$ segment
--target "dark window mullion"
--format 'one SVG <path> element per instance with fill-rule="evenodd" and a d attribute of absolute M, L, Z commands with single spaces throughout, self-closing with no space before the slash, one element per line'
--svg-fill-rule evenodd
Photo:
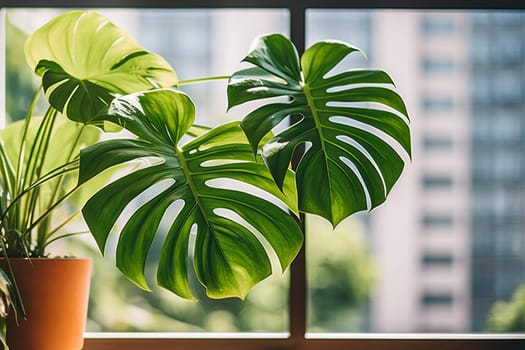
<path fill-rule="evenodd" d="M 304 245 L 291 267 L 291 272 L 289 296 L 289 325 L 290 337 L 293 342 L 303 342 L 306 331 L 307 305 L 306 259 Z M 305 27 L 305 15 L 306 8 L 303 6 L 301 1 L 296 1 L 289 7 L 290 15 L 290 37 L 300 54 L 304 53 L 306 40 Z M 296 169 L 299 160 L 304 151 L 304 147 L 300 146 L 296 151 L 292 160 L 292 168 Z M 302 232 L 305 233 L 304 214 L 300 214 Z M 299 118 L 298 116 L 293 116 L 292 122 Z"/>

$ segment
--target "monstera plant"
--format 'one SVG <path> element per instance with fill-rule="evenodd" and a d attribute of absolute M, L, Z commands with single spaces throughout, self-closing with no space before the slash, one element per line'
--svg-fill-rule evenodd
<path fill-rule="evenodd" d="M 73 11 L 60 15 L 36 31 L 26 43 L 26 56 L 30 65 L 40 77 L 49 108 L 35 134 L 50 145 L 65 134 L 53 138 L 53 126 L 44 126 L 49 115 L 79 126 L 78 133 L 90 128 L 106 132 L 116 129 L 126 129 L 128 137 L 113 137 L 97 143 L 75 143 L 74 150 L 83 145 L 79 153 L 71 151 L 64 164 L 46 174 L 41 167 L 29 177 L 24 175 L 24 158 L 39 164 L 49 157 L 44 147 L 30 157 L 19 154 L 15 165 L 2 151 L 2 222 L 3 254 L 7 257 L 11 247 L 19 245 L 25 255 L 47 256 L 37 243 L 56 238 L 49 219 L 44 229 L 38 229 L 40 215 L 23 214 L 31 219 L 20 227 L 11 227 L 10 216 L 21 215 L 17 208 L 27 201 L 35 205 L 31 209 L 46 216 L 78 190 L 87 188 L 110 169 L 133 163 L 139 164 L 92 192 L 82 209 L 83 217 L 100 250 L 104 252 L 110 235 L 117 233 L 116 266 L 132 281 L 143 289 L 149 289 L 144 273 L 146 260 L 153 242 L 159 235 L 163 243 L 157 270 L 157 283 L 187 300 L 196 298 L 188 281 L 193 274 L 212 298 L 244 297 L 253 286 L 271 274 L 271 257 L 276 256 L 283 271 L 292 262 L 303 244 L 303 234 L 298 223 L 299 212 L 320 215 L 335 225 L 355 212 L 373 209 L 383 202 L 404 168 L 403 153 L 410 155 L 410 133 L 406 108 L 387 73 L 379 70 L 353 69 L 333 73 L 345 56 L 361 52 L 356 48 L 340 41 L 324 41 L 314 44 L 300 56 L 290 40 L 278 33 L 257 37 L 253 49 L 244 60 L 250 67 L 231 74 L 227 88 L 229 108 L 258 100 L 258 105 L 239 122 L 234 121 L 212 128 L 195 125 L 195 107 L 190 96 L 177 88 L 183 84 L 163 58 L 145 50 L 126 33 L 99 14 L 87 11 Z M 45 210 L 38 209 L 33 196 L 41 185 L 66 175 L 75 176 L 78 171 L 78 182 L 60 181 L 59 185 L 70 184 L 71 188 L 59 192 Z M 23 127 L 26 136 L 34 119 L 29 112 Z M 13 230 L 26 239 L 23 243 L 11 241 Z M 166 218 L 169 223 L 167 232 L 160 232 L 159 226 Z M 37 142 L 24 139 L 22 150 Z M 295 167 L 291 166 L 292 157 L 299 159 Z M 131 207 L 136 208 L 128 215 L 123 215 Z"/>

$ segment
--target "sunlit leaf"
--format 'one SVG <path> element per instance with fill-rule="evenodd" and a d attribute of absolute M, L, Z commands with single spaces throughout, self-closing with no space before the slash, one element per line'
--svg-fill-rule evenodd
<path fill-rule="evenodd" d="M 125 275 L 142 288 L 148 288 L 144 272 L 145 263 L 154 239 L 160 234 L 163 243 L 157 274 L 158 284 L 185 298 L 193 299 L 193 293 L 189 285 L 189 269 L 207 289 L 208 295 L 215 298 L 232 297 L 244 298 L 249 289 L 272 273 L 271 256 L 276 256 L 282 270 L 289 265 L 300 249 L 303 238 L 301 230 L 288 211 L 297 209 L 293 176 L 286 176 L 281 193 L 264 164 L 255 161 L 251 148 L 237 121 L 213 129 L 181 146 L 180 142 L 194 121 L 194 105 L 186 94 L 172 90 L 162 89 L 122 97 L 114 101 L 100 118 L 121 125 L 136 135 L 137 139 L 120 139 L 101 142 L 86 149 L 81 153 L 80 182 L 85 181 L 108 168 L 128 161 L 142 159 L 144 166 L 110 184 L 95 195 L 84 207 L 83 214 L 102 252 L 114 225 L 126 207 L 133 203 L 136 208 L 121 230 L 117 248 L 117 265 Z M 170 222 L 166 233 L 159 231 L 159 225 L 167 214 Z M 155 186 L 157 190 L 148 192 Z"/>
<path fill-rule="evenodd" d="M 37 74 L 41 75 L 46 95 L 51 105 L 72 120 L 88 124 L 97 112 L 109 104 L 115 95 L 127 94 L 157 87 L 173 86 L 177 81 L 176 75 L 167 62 L 161 57 L 144 49 L 126 32 L 112 23 L 105 17 L 90 11 L 70 11 L 54 18 L 32 34 L 27 41 L 25 47 L 26 58 L 30 66 Z"/>
<path fill-rule="evenodd" d="M 336 41 L 322 41 L 307 49 L 300 59 L 295 48 L 289 40 L 278 33 L 259 37 L 245 60 L 256 66 L 234 73 L 228 85 L 229 108 L 252 101 L 268 99 L 246 116 L 241 125 L 247 136 L 254 151 L 261 149 L 262 155 L 276 182 L 281 185 L 297 147 L 302 145 L 307 147 L 296 169 L 299 210 L 323 216 L 335 225 L 348 216 L 360 210 L 373 209 L 383 202 L 404 168 L 403 153 L 409 155 L 411 151 L 408 116 L 403 100 L 395 90 L 391 79 L 384 71 L 355 69 L 335 73 L 331 72 L 347 55 L 360 51 L 351 45 Z M 261 140 L 288 116 L 298 116 L 297 121 L 260 146 Z"/>

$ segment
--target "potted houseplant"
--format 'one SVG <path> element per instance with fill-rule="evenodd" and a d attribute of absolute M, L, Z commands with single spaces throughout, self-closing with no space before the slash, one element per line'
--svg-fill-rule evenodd
<path fill-rule="evenodd" d="M 162 58 L 141 48 L 132 38 L 97 13 L 86 11 L 73 11 L 58 16 L 35 32 L 26 43 L 26 54 L 29 64 L 41 78 L 50 111 L 40 120 L 30 114 L 19 128 L 23 137 L 13 153 L 4 141 L 0 152 L 2 199 L 1 205 L 2 252 L 5 258 L 2 291 L 6 300 L 23 312 L 24 299 L 19 300 L 18 279 L 12 268 L 13 249 L 22 257 L 45 257 L 48 242 L 63 235 L 53 225 L 51 214 L 65 201 L 75 199 L 83 204 L 82 215 L 102 253 L 116 221 L 125 208 L 143 198 L 120 230 L 116 254 L 116 266 L 139 287 L 149 289 L 143 272 L 147 256 L 161 221 L 168 215 L 170 223 L 159 258 L 157 280 L 159 285 L 187 299 L 195 299 L 188 280 L 192 272 L 211 297 L 244 297 L 251 288 L 272 273 L 270 256 L 275 255 L 284 271 L 303 245 L 303 236 L 296 215 L 301 212 L 323 216 L 334 225 L 357 211 L 373 209 L 384 201 L 405 166 L 401 153 L 410 154 L 410 135 L 406 109 L 389 76 L 383 71 L 357 69 L 331 73 L 341 60 L 358 49 L 342 42 L 326 41 L 316 43 L 300 57 L 290 40 L 279 34 L 260 36 L 245 60 L 251 66 L 230 76 L 228 86 L 229 109 L 257 100 L 263 101 L 240 122 L 230 122 L 211 129 L 194 125 L 195 107 L 190 97 L 176 88 L 184 84 Z M 53 167 L 45 165 L 58 129 L 47 124 L 51 117 L 77 129 L 77 133 L 62 131 L 60 135 L 67 135 L 68 151 L 62 163 Z M 110 169 L 144 159 L 149 160 L 109 183 L 99 179 Z M 126 129 L 133 136 L 96 142 L 97 135 L 109 127 Z M 290 166 L 292 156 L 297 155 L 302 145 L 306 145 L 293 171 Z M 296 116 L 288 127 L 272 134 L 290 116 Z M 43 186 L 52 186 L 51 199 L 40 201 L 47 193 Z M 85 194 L 82 190 L 91 187 L 98 189 Z M 31 149 L 27 158 L 22 152 Z"/>
<path fill-rule="evenodd" d="M 42 86 L 36 91 L 25 120 L 12 124 L 0 132 L 1 193 L 0 218 L 4 297 L 8 307 L 12 305 L 17 312 L 11 312 L 8 321 L 8 343 L 15 349 L 62 349 L 81 348 L 87 305 L 87 293 L 89 289 L 89 259 L 50 259 L 48 249 L 49 243 L 75 234 L 63 228 L 73 219 L 79 217 L 81 204 L 89 194 L 89 187 L 97 188 L 101 181 L 78 185 L 79 150 L 97 141 L 101 133 L 101 128 L 91 121 L 97 110 L 110 102 L 113 94 L 124 94 L 160 86 L 170 86 L 176 82 L 176 74 L 161 57 L 144 51 L 130 36 L 110 23 L 104 28 L 97 27 L 107 19 L 92 13 L 76 13 L 55 18 L 26 41 L 25 51 L 28 63 L 42 78 Z M 105 94 L 99 94 L 91 101 L 89 94 L 94 87 L 79 79 L 66 86 L 73 89 L 67 99 L 59 102 L 65 104 L 57 107 L 57 99 L 48 89 L 49 80 L 62 78 L 61 72 L 50 72 L 46 65 L 52 65 L 58 61 L 77 77 L 98 77 L 106 83 Z M 87 38 L 92 41 L 81 54 L 91 59 L 81 64 L 68 65 L 56 57 L 67 58 L 71 51 L 68 46 L 75 35 L 80 35 L 82 41 Z M 44 88 L 50 100 L 42 116 L 35 116 L 35 108 Z M 98 28 L 98 38 L 121 42 L 110 50 L 92 36 Z M 85 34 L 75 33 L 73 27 L 80 17 Z M 59 40 L 46 41 L 50 37 L 57 37 L 57 32 L 70 34 Z M 38 54 L 46 56 L 49 60 L 39 59 Z M 43 307 L 50 305 L 54 308 L 50 311 Z M 79 300 L 69 301 L 73 295 Z M 56 307 L 66 306 L 61 312 Z M 29 329 L 37 331 L 33 336 Z M 48 55 L 51 51 L 58 56 Z"/>

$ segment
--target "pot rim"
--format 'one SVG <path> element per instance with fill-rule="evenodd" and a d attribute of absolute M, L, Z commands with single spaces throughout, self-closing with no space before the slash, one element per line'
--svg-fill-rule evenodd
<path fill-rule="evenodd" d="M 32 260 L 41 261 L 79 261 L 92 260 L 92 258 L 88 257 L 29 257 L 31 258 L 25 257 L 10 257 L 7 259 L 11 261 L 34 261 Z M 0 261 L 8 260 L 5 258 L 3 257 L 0 257 Z"/>

